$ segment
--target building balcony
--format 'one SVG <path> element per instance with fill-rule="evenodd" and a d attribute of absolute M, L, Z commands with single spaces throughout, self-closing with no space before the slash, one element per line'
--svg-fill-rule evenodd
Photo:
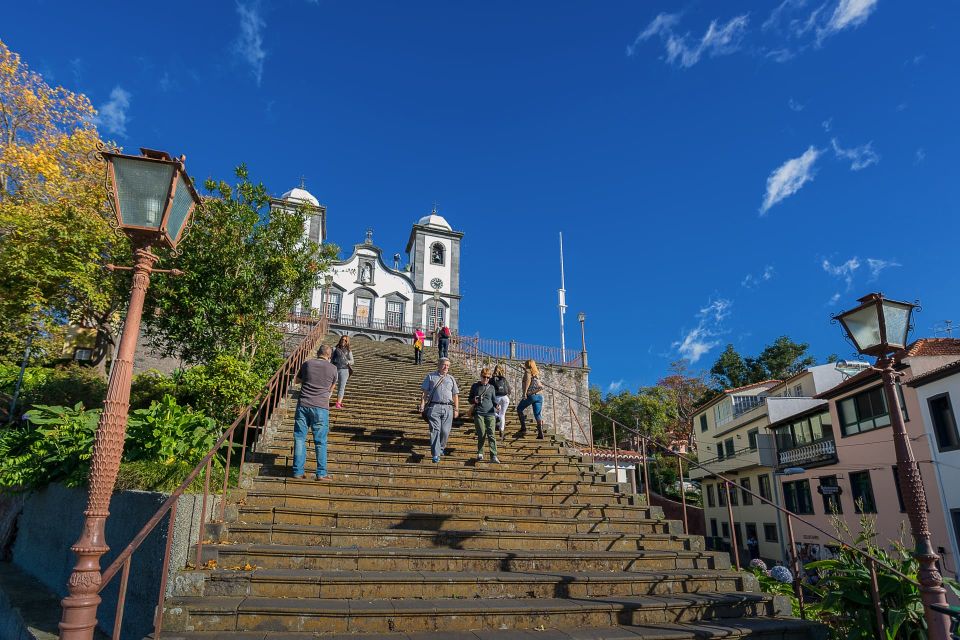
<path fill-rule="evenodd" d="M 716 423 L 718 429 L 733 422 L 745 414 L 765 405 L 767 398 L 766 396 L 735 396 L 731 398 L 732 409 L 732 413 L 728 415 L 718 418 Z"/>
<path fill-rule="evenodd" d="M 838 459 L 834 440 L 829 439 L 778 452 L 778 468 L 797 466 L 807 467 L 828 465 L 836 463 Z"/>

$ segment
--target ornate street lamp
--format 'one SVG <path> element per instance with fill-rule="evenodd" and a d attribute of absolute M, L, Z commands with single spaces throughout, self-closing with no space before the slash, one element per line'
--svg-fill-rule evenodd
<path fill-rule="evenodd" d="M 871 355 L 877 358 L 875 367 L 881 374 L 886 402 L 890 414 L 899 478 L 915 543 L 914 555 L 920 566 L 918 574 L 930 640 L 946 640 L 949 636 L 949 618 L 934 609 L 934 605 L 947 605 L 946 594 L 937 564 L 939 558 L 932 545 L 928 523 L 925 491 L 904 422 L 896 382 L 899 373 L 895 371 L 893 354 L 906 349 L 912 311 L 917 305 L 888 299 L 880 293 L 871 293 L 857 301 L 861 304 L 854 309 L 834 315 L 834 320 L 839 321 L 850 340 L 861 354 Z"/>
<path fill-rule="evenodd" d="M 165 152 L 141 149 L 142 156 L 105 152 L 100 154 L 107 163 L 117 227 L 129 237 L 135 253 L 130 301 L 116 358 L 112 366 L 106 397 L 94 440 L 85 520 L 80 537 L 71 548 L 78 558 L 68 582 L 68 595 L 62 602 L 60 638 L 66 640 L 93 638 L 102 579 L 100 557 L 109 550 L 104 537 L 111 496 L 122 455 L 128 411 L 133 362 L 140 326 L 145 295 L 152 273 L 181 273 L 176 270 L 153 269 L 158 257 L 150 251 L 157 245 L 175 250 L 193 211 L 200 200 L 184 167 L 184 157 L 175 160 Z M 131 269 L 109 265 L 110 269 Z"/>

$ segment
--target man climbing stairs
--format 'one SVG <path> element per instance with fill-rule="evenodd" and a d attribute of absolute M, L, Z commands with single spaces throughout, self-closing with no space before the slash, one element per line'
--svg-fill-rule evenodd
<path fill-rule="evenodd" d="M 306 479 L 291 478 L 293 397 L 277 432 L 257 445 L 257 464 L 247 465 L 240 490 L 231 495 L 226 524 L 210 527 L 212 541 L 203 548 L 205 568 L 180 571 L 164 609 L 164 638 L 298 638 L 372 634 L 392 638 L 646 638 L 679 640 L 715 638 L 799 639 L 824 637 L 821 627 L 790 618 L 786 600 L 758 592 L 754 577 L 731 570 L 727 555 L 705 551 L 702 537 L 683 535 L 679 523 L 665 520 L 659 507 L 648 507 L 555 437 L 518 439 L 516 420 L 510 421 L 499 449 L 500 464 L 477 461 L 474 428 L 469 416 L 455 422 L 447 454 L 438 465 L 430 461 L 428 428 L 416 412 L 423 376 L 436 365 L 436 352 L 427 350 L 423 365 L 415 365 L 411 346 L 355 340 L 356 365 L 341 410 L 331 409 L 327 481 L 312 480 L 315 461 L 309 452 Z M 454 365 L 450 371 L 459 381 L 462 408 L 475 373 Z"/>

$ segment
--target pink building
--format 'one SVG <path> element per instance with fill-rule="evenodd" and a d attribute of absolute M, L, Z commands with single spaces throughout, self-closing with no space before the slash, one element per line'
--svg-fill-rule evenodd
<path fill-rule="evenodd" d="M 896 473 L 896 461 L 889 416 L 878 371 L 866 369 L 815 397 L 827 401 L 826 405 L 769 425 L 777 440 L 779 481 L 784 507 L 830 532 L 834 532 L 831 513 L 841 517 L 854 536 L 859 532 L 859 519 L 863 513 L 875 518 L 880 545 L 902 537 L 908 547 L 912 546 L 908 520 Z M 934 547 L 941 556 L 941 567 L 945 574 L 957 577 L 958 560 L 944 508 L 932 448 L 937 447 L 924 423 L 924 414 L 915 388 L 901 383 L 902 407 L 915 458 L 918 462 L 927 497 L 930 528 Z M 949 338 L 916 340 L 899 359 L 897 367 L 904 381 L 960 360 L 960 340 Z M 827 558 L 836 543 L 803 522 L 794 523 L 799 555 L 804 560 Z"/>

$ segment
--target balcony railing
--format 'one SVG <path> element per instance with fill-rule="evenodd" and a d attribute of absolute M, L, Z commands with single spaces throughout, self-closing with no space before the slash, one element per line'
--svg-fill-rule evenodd
<path fill-rule="evenodd" d="M 738 418 L 742 415 L 759 407 L 766 403 L 766 396 L 735 396 L 730 399 L 733 401 L 733 414 L 717 419 L 717 426 L 719 427 L 729 423 Z"/>
<path fill-rule="evenodd" d="M 363 318 L 342 314 L 334 316 L 331 315 L 328 319 L 330 326 L 335 327 L 347 327 L 357 329 L 362 329 L 412 335 L 413 333 L 413 327 L 402 323 L 367 317 Z M 312 319 L 314 323 L 319 316 L 300 312 L 291 314 L 291 319 L 300 318 Z"/>
<path fill-rule="evenodd" d="M 834 440 L 824 440 L 807 445 L 779 452 L 779 461 L 780 465 L 792 465 L 832 459 L 836 457 L 836 448 Z"/>

